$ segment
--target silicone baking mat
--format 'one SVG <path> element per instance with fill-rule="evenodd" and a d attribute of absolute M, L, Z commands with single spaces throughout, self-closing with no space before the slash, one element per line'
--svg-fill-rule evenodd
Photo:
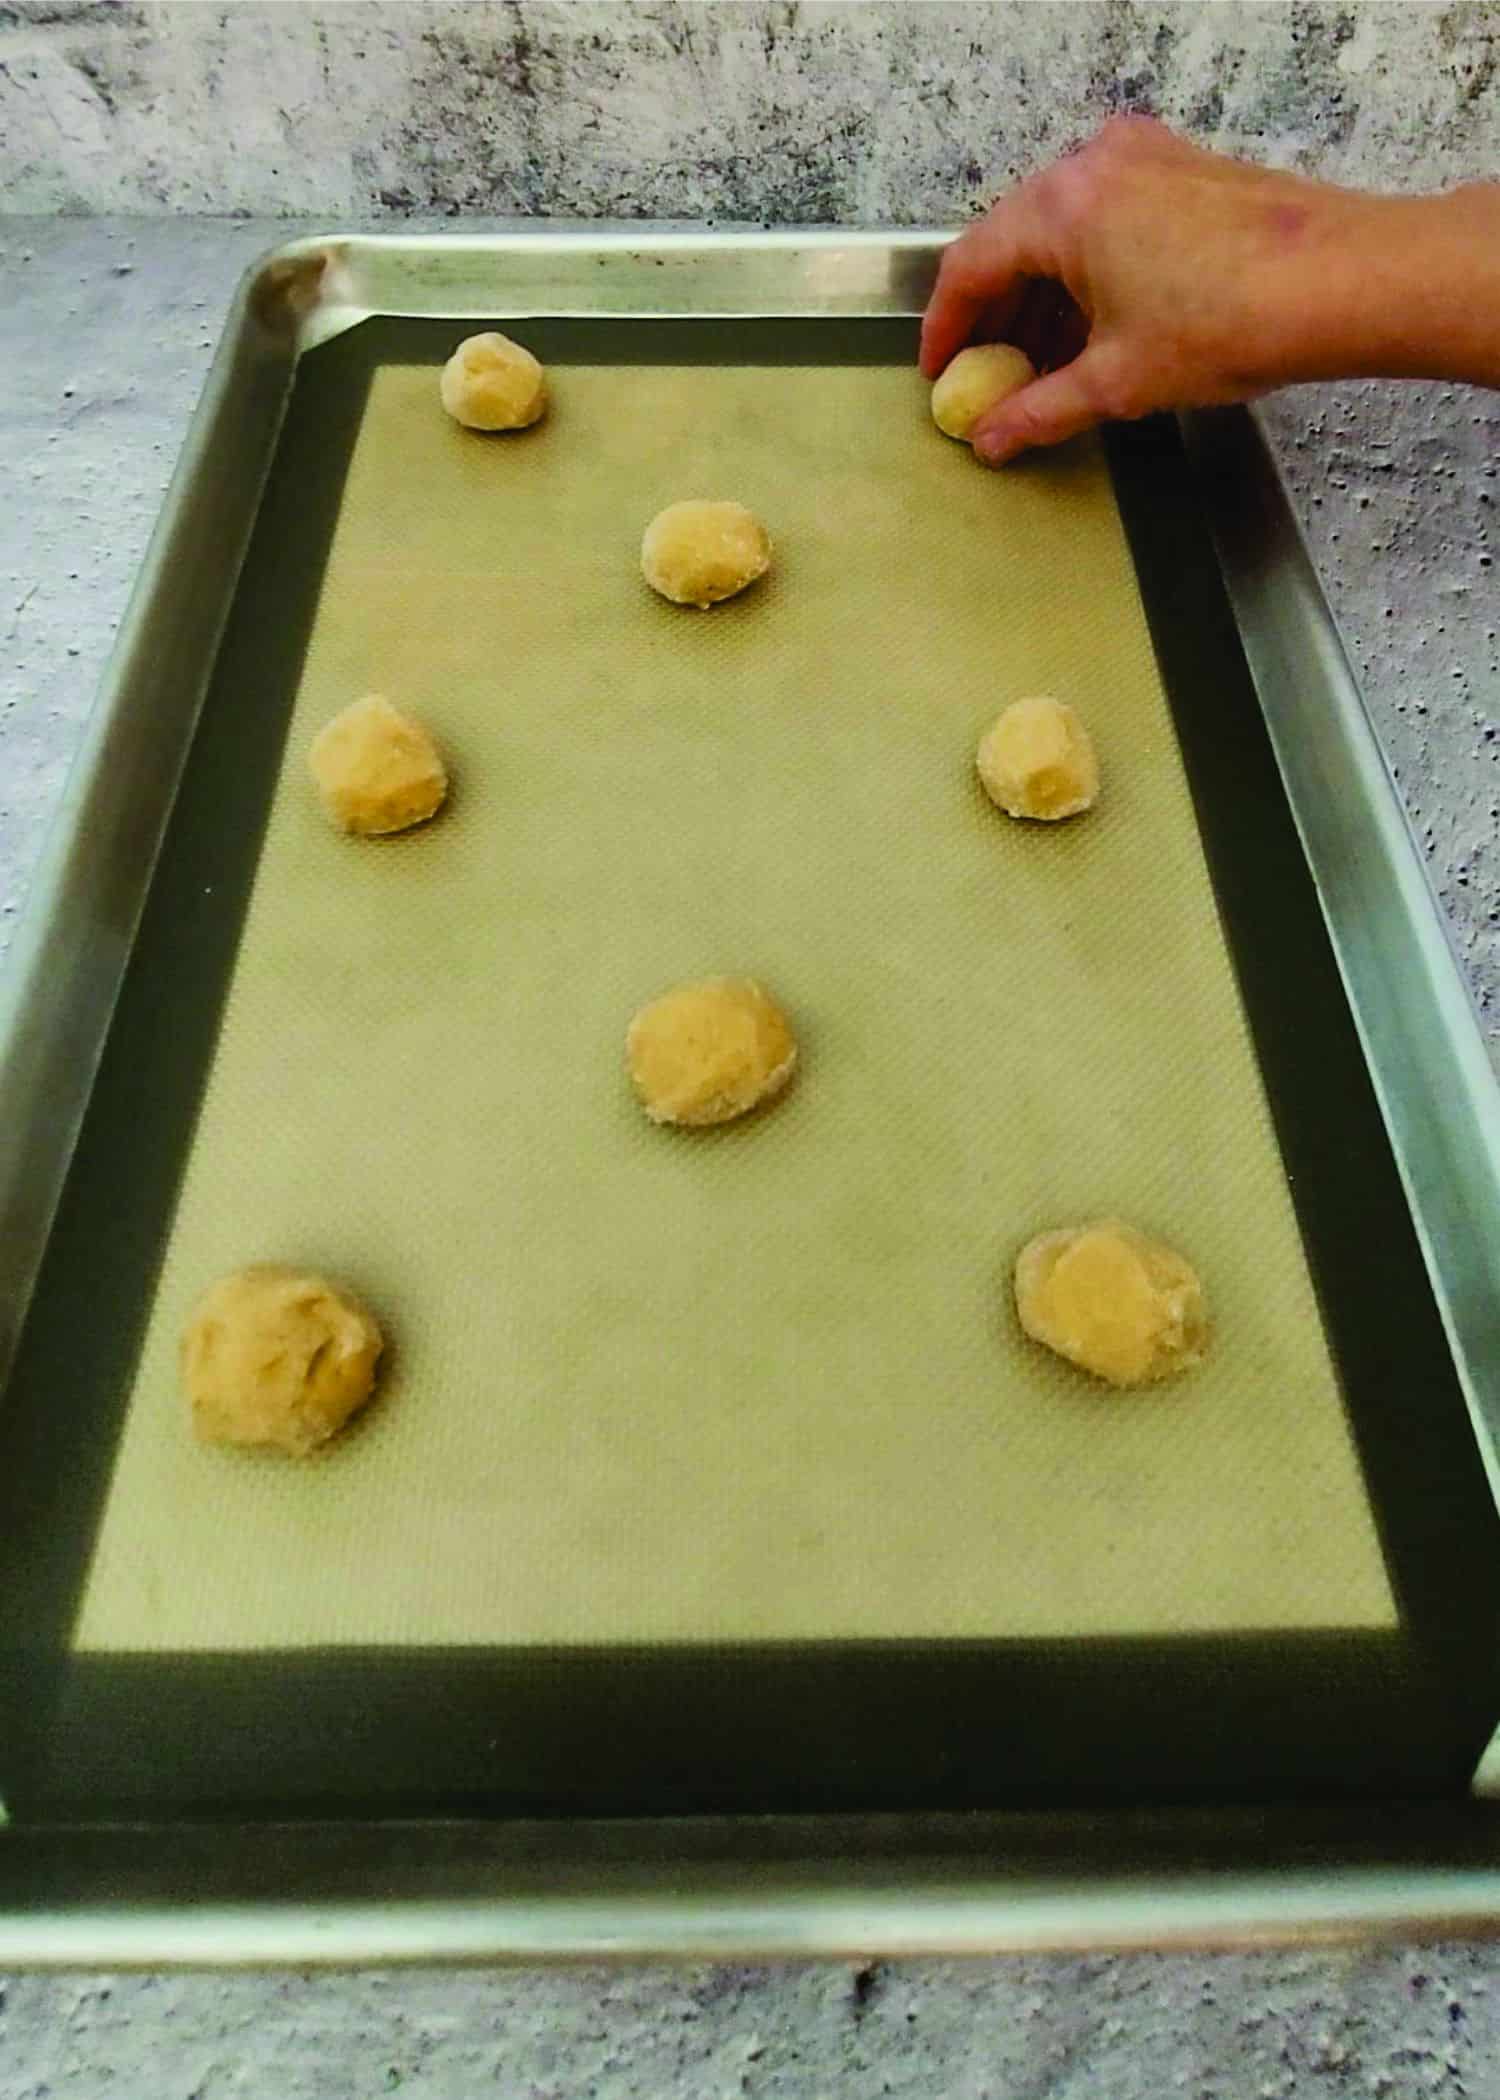
<path fill-rule="evenodd" d="M 442 415 L 430 366 L 378 368 L 356 442 L 216 1053 L 153 1301 L 75 1636 L 84 1651 L 1138 1634 L 1392 1625 L 1396 1615 L 1318 1314 L 1105 464 L 1092 446 L 996 476 L 933 431 L 915 374 L 897 366 L 572 365 L 556 369 L 549 420 L 516 438 L 466 435 Z M 176 1340 L 197 1291 L 228 1267 L 265 1258 L 317 1265 L 365 1293 L 393 1340 L 377 1403 L 341 1442 L 303 1466 L 197 1446 L 177 1395 Z M 1117 1397 L 1022 1340 L 1007 1295 L 1013 1253 L 1034 1230 L 1108 1212 L 1128 1216 L 1183 1248 L 1204 1274 L 1215 1320 L 1211 1360 L 1180 1384 Z M 793 1091 L 769 1112 L 715 1134 L 654 1130 L 629 1097 L 621 1051 L 632 1008 L 680 978 L 721 971 L 759 975 L 794 1016 L 803 1058 Z M 395 841 L 352 842 L 325 825 L 305 775 L 311 736 L 346 701 L 374 688 L 425 719 L 451 759 L 455 794 L 435 824 Z M 1074 701 L 1097 737 L 1106 790 L 1090 818 L 1053 829 L 1012 824 L 984 801 L 971 772 L 976 738 L 1008 699 L 1043 689 Z M 636 569 L 640 529 L 659 506 L 686 494 L 731 495 L 755 507 L 777 542 L 774 573 L 745 598 L 702 615 L 654 599 Z"/>

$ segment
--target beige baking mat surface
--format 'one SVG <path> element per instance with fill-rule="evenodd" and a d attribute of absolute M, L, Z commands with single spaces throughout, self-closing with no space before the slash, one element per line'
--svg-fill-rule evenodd
<path fill-rule="evenodd" d="M 76 1637 L 89 1650 L 729 1638 L 1083 1635 L 1393 1623 L 1394 1611 L 1313 1298 L 1106 472 L 1094 450 L 995 476 L 931 429 L 919 380 L 901 369 L 570 368 L 557 372 L 555 415 L 528 436 L 481 440 L 445 421 L 432 369 L 380 370 L 357 445 L 221 1038 L 144 1347 Z M 263 1258 L 316 1264 L 364 1291 L 395 1342 L 380 1401 L 344 1442 L 304 1466 L 196 1447 L 176 1392 L 176 1339 L 195 1293 L 225 1268 Z M 1201 1266 L 1216 1318 L 1212 1361 L 1180 1385 L 1114 1398 L 1019 1337 L 1006 1290 L 1010 1257 L 1032 1230 L 1110 1211 L 1164 1234 Z M 768 1115 L 715 1135 L 655 1131 L 630 1101 L 620 1051 L 633 1006 L 680 978 L 719 971 L 759 974 L 794 1014 L 804 1060 L 794 1091 Z M 385 844 L 342 840 L 322 822 L 304 775 L 310 737 L 340 705 L 373 687 L 423 716 L 452 758 L 453 805 L 430 829 Z M 970 771 L 975 740 L 1003 702 L 1039 688 L 1076 701 L 1100 744 L 1107 793 L 1089 820 L 1053 830 L 1015 826 L 984 803 Z M 662 503 L 697 492 L 750 502 L 777 540 L 775 576 L 743 600 L 703 615 L 654 600 L 635 569 L 640 529 Z"/>

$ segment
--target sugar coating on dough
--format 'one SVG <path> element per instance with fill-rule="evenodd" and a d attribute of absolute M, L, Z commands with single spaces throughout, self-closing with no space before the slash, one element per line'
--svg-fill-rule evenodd
<path fill-rule="evenodd" d="M 432 817 L 446 798 L 448 781 L 445 765 L 430 734 L 420 723 L 398 711 L 386 697 L 373 693 L 348 705 L 321 730 L 309 748 L 309 767 L 327 815 L 344 831 L 373 837 L 402 830 Z"/>
<path fill-rule="evenodd" d="M 525 428 L 542 418 L 549 400 L 544 368 L 530 351 L 501 333 L 490 331 L 474 335 L 461 342 L 443 368 L 440 381 L 441 403 L 450 416 L 469 429 L 491 432 Z"/>
<path fill-rule="evenodd" d="M 981 741 L 975 758 L 980 778 L 990 798 L 1013 817 L 1056 822 L 1086 812 L 1096 800 L 1101 786 L 1097 756 L 1085 726 L 1071 706 L 1049 695 L 1025 697 L 1005 709 Z"/>
<path fill-rule="evenodd" d="M 933 421 L 944 434 L 967 443 L 977 424 L 992 408 L 1037 377 L 1034 368 L 1022 350 L 1007 344 L 971 345 L 956 354 L 933 385 L 930 404 Z"/>
<path fill-rule="evenodd" d="M 651 588 L 673 602 L 706 608 L 739 593 L 766 573 L 771 561 L 772 543 L 765 528 L 750 510 L 736 501 L 691 499 L 668 505 L 646 528 L 641 547 L 641 571 Z"/>
<path fill-rule="evenodd" d="M 1108 1219 L 1087 1225 L 1046 1232 L 1027 1243 L 1017 1259 L 1014 1282 L 1017 1308 L 1024 1332 L 1078 1366 L 1120 1389 L 1150 1384 L 1185 1371 L 1203 1360 L 1208 1340 L 1207 1312 L 1201 1281 L 1190 1264 L 1172 1248 L 1118 1220 Z"/>
<path fill-rule="evenodd" d="M 352 1294 L 320 1276 L 281 1265 L 254 1265 L 222 1277 L 198 1299 L 183 1335 L 180 1358 L 182 1382 L 195 1432 L 205 1441 L 266 1448 L 303 1457 L 336 1434 L 370 1396 L 384 1339 L 375 1320 Z"/>
<path fill-rule="evenodd" d="M 626 1045 L 629 1074 L 646 1113 L 654 1122 L 706 1127 L 734 1119 L 780 1091 L 790 1078 L 797 1058 L 797 1045 L 785 1014 L 757 982 L 743 978 L 721 977 L 679 986 L 641 1009 L 630 1023 Z"/>

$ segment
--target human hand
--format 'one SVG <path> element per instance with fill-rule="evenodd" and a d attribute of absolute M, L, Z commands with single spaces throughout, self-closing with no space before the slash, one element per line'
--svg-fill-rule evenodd
<path fill-rule="evenodd" d="M 991 411 L 972 436 L 979 457 L 998 465 L 1030 446 L 1053 444 L 1106 419 L 1246 399 L 1294 379 L 1382 372 L 1488 379 L 1500 352 L 1500 274 L 1494 261 L 1500 191 L 1481 184 L 1437 198 L 1382 198 L 1252 166 L 1197 148 L 1149 118 L 1111 120 L 1093 140 L 1007 195 L 947 249 L 922 326 L 921 366 L 932 379 L 970 338 L 1018 341 L 1042 375 Z"/>

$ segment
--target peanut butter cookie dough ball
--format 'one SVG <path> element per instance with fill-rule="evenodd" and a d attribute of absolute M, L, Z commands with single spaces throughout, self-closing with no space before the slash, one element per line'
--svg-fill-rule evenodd
<path fill-rule="evenodd" d="M 1115 1219 L 1043 1233 L 1026 1244 L 1017 1260 L 1014 1283 L 1018 1313 L 1024 1332 L 1082 1369 L 1118 1388 L 1140 1387 L 1174 1376 L 1201 1362 L 1208 1344 L 1208 1321 L 1202 1284 L 1192 1266 L 1170 1247 Z"/>
<path fill-rule="evenodd" d="M 348 705 L 320 731 L 309 749 L 309 767 L 326 813 L 339 828 L 356 835 L 379 836 L 400 831 L 431 818 L 444 802 L 448 788 L 447 770 L 432 738 L 421 724 L 400 712 L 384 696 L 371 694 Z"/>
<path fill-rule="evenodd" d="M 351 1293 L 317 1275 L 278 1265 L 253 1265 L 220 1279 L 198 1299 L 181 1344 L 181 1375 L 193 1425 L 199 1439 L 305 1456 L 335 1435 L 370 1396 L 384 1339 L 375 1320 Z"/>
<path fill-rule="evenodd" d="M 641 548 L 641 572 L 651 588 L 670 601 L 703 609 L 737 594 L 764 575 L 771 564 L 772 544 L 763 524 L 744 505 L 731 501 L 692 499 L 667 506 L 647 526 Z"/>
<path fill-rule="evenodd" d="M 645 1006 L 634 1017 L 627 1033 L 627 1065 L 646 1116 L 657 1122 L 699 1127 L 731 1121 L 778 1093 L 791 1078 L 798 1050 L 788 1019 L 760 985 L 748 979 L 721 977 L 682 985 Z"/>
<path fill-rule="evenodd" d="M 465 339 L 443 367 L 440 383 L 441 403 L 450 416 L 467 428 L 488 433 L 525 428 L 539 421 L 549 402 L 544 367 L 529 350 L 499 332 L 484 332 Z"/>
<path fill-rule="evenodd" d="M 1097 757 L 1086 728 L 1070 705 L 1049 696 L 1033 696 L 1016 701 L 999 716 L 978 747 L 975 763 L 988 796 L 1012 817 L 1055 822 L 1090 810 L 1099 795 L 1100 779 Z"/>
<path fill-rule="evenodd" d="M 1037 377 L 1034 369 L 1024 352 L 1008 344 L 971 345 L 957 353 L 933 385 L 930 404 L 933 421 L 944 434 L 967 443 L 979 421 L 996 405 Z"/>

